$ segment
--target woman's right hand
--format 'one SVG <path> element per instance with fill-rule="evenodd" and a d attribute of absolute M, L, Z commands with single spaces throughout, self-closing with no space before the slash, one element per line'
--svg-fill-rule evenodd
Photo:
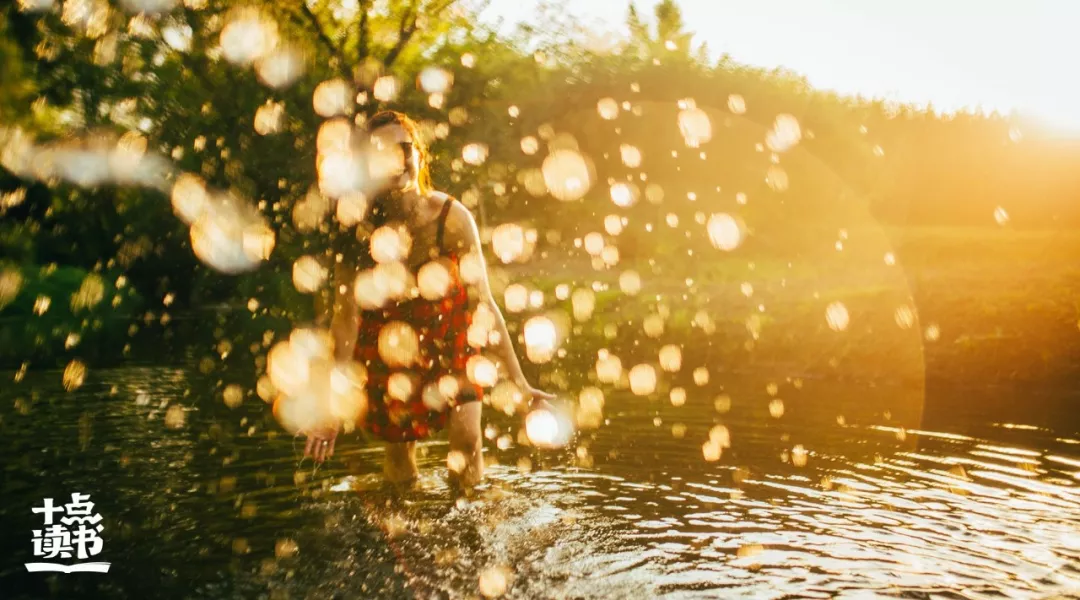
<path fill-rule="evenodd" d="M 316 464 L 322 463 L 334 453 L 335 442 L 338 432 L 337 428 L 327 428 L 317 430 L 307 433 L 307 442 L 305 448 L 305 457 L 311 456 Z"/>

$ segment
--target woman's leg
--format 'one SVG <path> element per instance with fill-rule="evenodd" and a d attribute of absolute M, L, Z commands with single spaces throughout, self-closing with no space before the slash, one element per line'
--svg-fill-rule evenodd
<path fill-rule="evenodd" d="M 398 442 L 396 443 L 386 443 L 386 449 L 384 467 L 384 476 L 390 483 L 404 483 L 417 478 L 419 474 L 415 456 L 416 442 Z"/>
<path fill-rule="evenodd" d="M 449 443 L 448 466 L 451 481 L 466 487 L 473 487 L 483 479 L 484 466 L 482 454 L 481 415 L 482 402 L 474 401 L 457 406 L 451 410 L 449 425 Z"/>

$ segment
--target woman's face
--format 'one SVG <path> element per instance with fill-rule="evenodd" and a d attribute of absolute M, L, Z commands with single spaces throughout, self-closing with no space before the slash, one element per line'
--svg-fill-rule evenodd
<path fill-rule="evenodd" d="M 403 191 L 416 188 L 420 168 L 420 156 L 408 131 L 399 124 L 395 123 L 382 126 L 373 131 L 371 135 L 372 143 L 378 152 L 389 158 L 391 165 L 387 170 L 391 183 L 398 189 Z"/>

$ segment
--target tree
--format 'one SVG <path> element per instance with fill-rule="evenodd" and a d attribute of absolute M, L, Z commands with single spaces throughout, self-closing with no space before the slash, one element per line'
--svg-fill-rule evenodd
<path fill-rule="evenodd" d="M 692 33 L 685 31 L 681 10 L 674 0 L 662 0 L 653 8 L 657 22 L 657 41 L 661 43 L 671 51 L 677 51 L 685 54 L 690 52 L 690 45 Z"/>

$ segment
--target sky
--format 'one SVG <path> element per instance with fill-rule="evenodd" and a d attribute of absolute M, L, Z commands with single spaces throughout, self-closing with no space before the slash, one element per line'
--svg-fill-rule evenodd
<path fill-rule="evenodd" d="M 706 42 L 714 59 L 727 52 L 738 62 L 763 67 L 784 66 L 806 76 L 815 87 L 920 104 L 930 102 L 943 111 L 975 106 L 1007 113 L 1015 110 L 1050 127 L 1080 135 L 1080 0 L 679 0 L 687 29 L 695 33 L 695 43 Z M 569 0 L 567 8 L 576 18 L 601 30 L 624 31 L 629 0 Z M 531 20 L 538 0 L 492 0 L 483 17 L 491 22 L 501 19 L 508 24 Z M 633 0 L 641 15 L 651 17 L 654 0 Z"/>

